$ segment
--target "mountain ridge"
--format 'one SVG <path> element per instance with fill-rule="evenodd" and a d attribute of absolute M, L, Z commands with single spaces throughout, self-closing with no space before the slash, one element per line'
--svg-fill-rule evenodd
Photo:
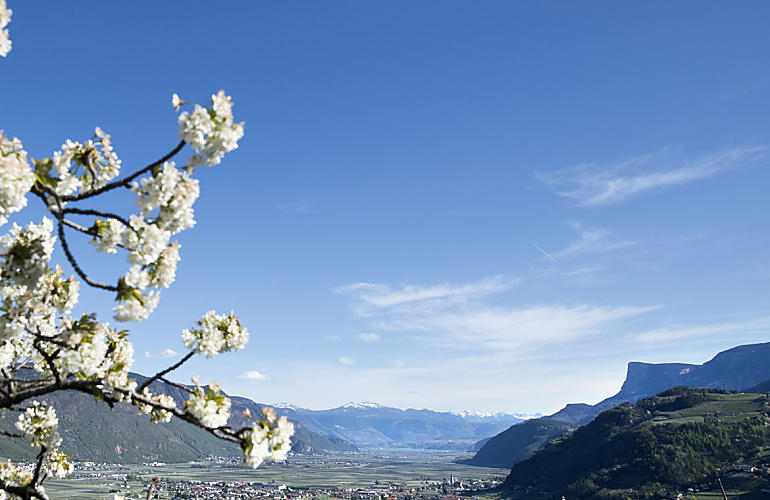
<path fill-rule="evenodd" d="M 628 363 L 626 379 L 618 392 L 594 405 L 582 403 L 571 403 L 552 415 L 541 418 L 555 420 L 574 426 L 581 426 L 590 422 L 602 412 L 625 402 L 634 403 L 639 400 L 678 386 L 686 386 L 715 389 L 751 391 L 753 387 L 764 388 L 763 382 L 770 385 L 770 342 L 741 345 L 720 352 L 700 365 L 681 363 L 648 363 L 633 361 Z M 500 433 L 487 440 L 474 456 L 466 462 L 473 465 L 492 466 L 508 463 L 512 457 L 520 457 L 522 448 L 529 450 L 532 444 L 541 442 L 535 433 L 524 437 L 522 428 L 518 432 L 514 447 L 509 449 L 499 443 L 511 440 Z M 493 454 L 488 450 L 498 450 Z M 568 428 L 563 428 L 565 434 Z"/>

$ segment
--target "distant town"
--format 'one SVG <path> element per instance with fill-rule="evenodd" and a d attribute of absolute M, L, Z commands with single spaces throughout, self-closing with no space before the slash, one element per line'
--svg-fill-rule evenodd
<path fill-rule="evenodd" d="M 150 498 L 208 500 L 269 498 L 276 500 L 331 498 L 350 500 L 403 500 L 468 498 L 500 485 L 504 479 L 506 470 L 464 466 L 447 461 L 423 457 L 422 461 L 408 462 L 406 457 L 393 457 L 385 455 L 351 454 L 345 455 L 307 457 L 295 456 L 285 464 L 272 464 L 256 470 L 241 467 L 237 458 L 217 456 L 208 456 L 201 460 L 184 464 L 168 464 L 161 462 L 149 462 L 142 464 L 116 464 L 93 462 L 80 462 L 76 464 L 76 471 L 69 479 L 49 481 L 46 489 L 61 496 L 68 493 L 79 498 L 112 498 L 116 495 L 126 498 L 145 498 L 151 485 L 153 490 Z"/>

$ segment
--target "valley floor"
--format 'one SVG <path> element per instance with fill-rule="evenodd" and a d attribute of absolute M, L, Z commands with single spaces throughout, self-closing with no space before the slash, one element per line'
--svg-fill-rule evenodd
<path fill-rule="evenodd" d="M 254 471 L 240 466 L 234 460 L 214 457 L 197 463 L 125 465 L 111 464 L 77 464 L 76 471 L 69 479 L 46 482 L 46 488 L 53 498 L 112 499 L 114 494 L 121 494 L 128 498 L 146 498 L 147 487 L 155 476 L 161 480 L 155 490 L 158 498 L 188 498 L 192 499 L 255 498 L 290 499 L 309 498 L 374 499 L 385 498 L 417 500 L 421 498 L 434 499 L 473 495 L 477 492 L 499 485 L 508 471 L 503 469 L 475 467 L 452 463 L 449 457 L 422 454 L 356 453 L 321 457 L 297 456 L 282 464 L 266 464 Z"/>

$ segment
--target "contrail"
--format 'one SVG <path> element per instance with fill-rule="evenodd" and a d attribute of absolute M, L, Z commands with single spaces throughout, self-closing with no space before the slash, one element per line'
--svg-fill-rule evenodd
<path fill-rule="evenodd" d="M 558 263 L 557 259 L 550 254 L 539 246 L 533 243 L 532 242 L 532 246 L 538 250 L 544 255 L 554 262 L 554 263 Z"/>

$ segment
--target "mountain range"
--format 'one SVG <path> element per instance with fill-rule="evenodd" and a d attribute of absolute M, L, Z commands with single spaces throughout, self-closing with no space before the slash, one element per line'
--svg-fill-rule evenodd
<path fill-rule="evenodd" d="M 463 462 L 472 465 L 509 467 L 517 461 L 523 460 L 547 443 L 543 438 L 543 428 L 549 429 L 550 435 L 554 438 L 572 431 L 577 427 L 588 423 L 603 411 L 625 402 L 632 403 L 670 388 L 681 386 L 727 390 L 742 390 L 760 392 L 770 386 L 770 342 L 738 346 L 721 352 L 710 360 L 700 365 L 677 363 L 657 363 L 629 362 L 626 378 L 618 393 L 594 405 L 580 403 L 567 405 L 561 410 L 549 416 L 528 422 L 526 426 L 516 425 L 484 442 L 474 457 Z M 560 426 L 548 421 L 556 421 L 567 425 Z"/>
<path fill-rule="evenodd" d="M 516 423 L 522 422 L 527 416 L 499 413 L 463 412 L 458 413 L 442 412 L 426 409 L 401 409 L 383 406 L 375 403 L 349 403 L 337 408 L 321 410 L 313 410 L 287 405 L 277 408 L 279 413 L 313 431 L 348 441 L 360 448 L 401 448 L 469 450 L 475 441 L 496 434 Z"/>
<path fill-rule="evenodd" d="M 674 363 L 655 364 L 636 362 L 629 363 L 626 379 L 618 393 L 595 405 L 572 403 L 550 416 L 535 418 L 526 415 L 472 412 L 441 412 L 425 409 L 398 409 L 369 402 L 349 403 L 333 409 L 313 410 L 287 404 L 274 405 L 277 412 L 295 423 L 296 433 L 292 440 L 292 449 L 298 453 L 352 452 L 363 449 L 424 449 L 478 452 L 466 464 L 506 467 L 525 459 L 554 438 L 571 432 L 594 419 L 599 413 L 623 402 L 634 402 L 672 387 L 682 385 L 729 390 L 764 392 L 770 387 L 770 342 L 736 347 L 720 353 L 701 365 Z M 87 395 L 70 391 L 44 396 L 57 410 L 63 442 L 62 449 L 76 459 L 126 463 L 152 461 L 176 462 L 193 460 L 208 454 L 237 456 L 240 452 L 236 446 L 216 439 L 198 428 L 177 420 L 161 425 L 153 425 L 131 405 L 118 405 L 113 411 Z M 255 415 L 265 405 L 243 397 L 233 396 L 230 425 L 237 427 L 245 423 L 241 410 L 248 409 Z M 16 459 L 29 457 L 32 450 L 23 443 L 4 438 L 0 442 L 0 456 Z M 161 382 L 153 382 L 151 392 L 169 394 L 181 406 L 187 396 L 181 389 Z M 0 428 L 12 429 L 11 415 L 0 419 Z M 133 373 L 133 378 L 140 382 L 147 378 Z"/>
<path fill-rule="evenodd" d="M 467 450 L 480 438 L 496 434 L 523 419 L 514 415 L 467 412 L 460 414 L 427 410 L 389 408 L 375 403 L 349 403 L 338 408 L 323 410 L 311 410 L 287 404 L 275 405 L 276 413 L 287 416 L 295 425 L 295 434 L 292 438 L 292 450 L 296 453 L 356 452 L 361 448 L 399 448 Z M 155 461 L 168 462 L 183 462 L 197 459 L 204 455 L 239 456 L 240 452 L 236 445 L 215 438 L 203 430 L 177 419 L 165 424 L 152 425 L 146 415 L 139 415 L 136 408 L 128 404 L 118 405 L 112 410 L 89 395 L 73 391 L 63 391 L 39 398 L 53 405 L 59 417 L 63 451 L 77 460 L 128 463 Z M 245 397 L 231 396 L 231 417 L 227 424 L 237 428 L 247 423 L 241 412 L 248 408 L 253 415 L 260 415 L 262 406 L 272 406 L 255 402 Z M 30 459 L 34 451 L 22 441 L 0 437 L 0 456 L 12 459 Z M 178 406 L 182 406 L 188 395 L 181 389 L 156 380 L 150 386 L 151 393 L 171 395 Z M 0 429 L 13 430 L 14 414 L 0 418 Z M 130 377 L 140 383 L 147 377 L 133 373 Z M 35 376 L 32 371 L 24 370 L 26 376 Z"/>

